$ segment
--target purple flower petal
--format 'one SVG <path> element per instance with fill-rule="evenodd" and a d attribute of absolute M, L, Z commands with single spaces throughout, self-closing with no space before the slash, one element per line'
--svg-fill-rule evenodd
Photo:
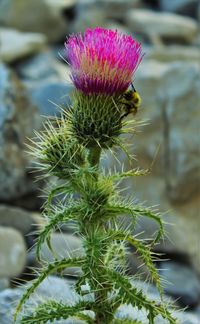
<path fill-rule="evenodd" d="M 100 27 L 97 27 L 93 29 L 87 28 L 83 36 L 79 34 L 71 36 L 65 44 L 67 52 L 67 56 L 71 69 L 71 77 L 75 87 L 86 94 L 99 93 L 110 95 L 123 93 L 127 89 L 131 82 L 132 77 L 143 57 L 141 45 L 135 40 L 131 36 L 122 34 L 117 31 L 108 30 Z"/>

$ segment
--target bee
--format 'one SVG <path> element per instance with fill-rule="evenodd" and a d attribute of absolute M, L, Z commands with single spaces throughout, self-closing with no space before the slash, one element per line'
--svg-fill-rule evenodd
<path fill-rule="evenodd" d="M 123 95 L 123 99 L 122 103 L 124 106 L 125 113 L 123 114 L 121 118 L 123 118 L 131 114 L 135 115 L 136 114 L 141 103 L 141 98 L 140 96 L 136 90 L 132 83 L 131 84 L 131 89 L 128 89 Z"/>

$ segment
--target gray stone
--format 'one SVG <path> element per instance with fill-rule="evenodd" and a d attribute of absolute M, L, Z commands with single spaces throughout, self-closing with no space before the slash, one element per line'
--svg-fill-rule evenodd
<path fill-rule="evenodd" d="M 51 0 L 46 0 L 46 2 L 51 9 L 52 7 L 52 10 L 61 11 L 61 13 L 64 9 L 66 11 L 68 9 L 75 8 L 73 7 L 77 4 L 77 0 L 55 0 L 57 1 Z"/>
<path fill-rule="evenodd" d="M 9 289 L 9 279 L 7 278 L 0 278 L 0 292 L 3 290 L 7 289 L 8 287 Z"/>
<path fill-rule="evenodd" d="M 0 226 L 3 226 L 10 227 L 14 228 L 20 232 L 24 235 L 30 234 L 35 228 L 36 230 L 36 224 L 35 219 L 32 213 L 25 210 L 21 208 L 8 206 L 9 205 L 0 205 Z"/>
<path fill-rule="evenodd" d="M 200 85 L 200 80 L 199 76 L 200 68 L 196 69 L 193 69 L 193 80 L 190 89 L 179 99 L 178 97 L 175 101 L 166 100 L 165 113 L 166 124 L 169 125 L 167 137 L 168 141 L 167 142 L 166 153 L 168 156 L 168 166 L 166 174 L 166 183 L 169 196 L 172 201 L 186 201 L 196 194 L 200 189 L 200 162 L 197 157 L 200 155 L 200 147 L 197 134 L 199 133 L 199 125 L 198 121 L 200 116 L 200 95 L 199 91 Z M 188 122 L 192 116 L 194 116 L 191 122 Z M 191 68 L 190 72 L 192 72 Z"/>
<path fill-rule="evenodd" d="M 25 60 L 24 60 L 17 65 L 17 72 L 21 79 L 26 81 L 37 82 L 43 81 L 46 80 L 49 82 L 52 80 L 56 80 L 54 79 L 57 78 L 58 74 L 56 70 L 55 66 L 57 62 L 54 57 L 52 53 L 48 51 L 44 51 L 40 53 L 30 57 Z"/>
<path fill-rule="evenodd" d="M 60 10 L 56 10 L 51 6 L 44 0 L 33 0 L 35 1 L 17 0 L 18 1 L 7 0 L 7 3 L 1 1 L 0 6 L 0 23 L 7 26 L 24 31 L 37 32 L 42 33 L 47 36 L 48 40 L 53 42 L 64 38 L 67 33 L 67 23 L 62 14 Z"/>
<path fill-rule="evenodd" d="M 200 280 L 196 273 L 189 266 L 173 261 L 162 261 L 159 266 L 159 271 L 162 278 L 166 283 L 165 286 L 165 292 L 172 296 L 176 299 L 184 306 L 194 307 L 198 305 L 200 297 Z"/>
<path fill-rule="evenodd" d="M 153 60 L 155 60 L 163 62 L 182 61 L 191 62 L 200 62 L 200 52 L 198 47 L 192 47 L 184 46 L 172 45 L 174 46 L 169 46 L 165 47 L 165 46 L 157 48 L 155 47 L 151 47 L 144 51 L 147 53 L 148 59 Z"/>
<path fill-rule="evenodd" d="M 33 135 L 33 129 L 38 129 L 41 122 L 34 107 L 30 103 L 27 98 L 26 93 L 24 88 L 16 77 L 5 65 L 1 64 L 0 67 L 0 144 L 0 197 L 1 201 L 8 201 L 12 199 L 16 199 L 22 196 L 26 193 L 27 194 L 36 190 L 37 186 L 33 181 L 33 176 L 28 171 L 27 167 L 31 166 L 30 158 L 25 151 L 25 143 L 27 143 L 27 137 L 31 138 Z"/>
<path fill-rule="evenodd" d="M 124 17 L 125 18 L 127 11 L 128 11 L 134 8 L 140 8 L 142 5 L 142 1 L 140 0 L 101 0 L 99 3 L 99 7 L 101 6 L 104 10 L 106 14 L 107 20 L 113 19 L 122 21 Z"/>
<path fill-rule="evenodd" d="M 150 118 L 150 124 L 145 129 L 145 141 L 142 136 L 138 137 L 137 151 L 137 155 L 143 158 L 145 153 L 145 160 L 150 165 L 154 159 L 156 152 L 160 146 L 159 154 L 156 158 L 157 162 L 154 166 L 154 172 L 158 172 L 166 180 L 166 186 L 170 199 L 174 201 L 182 201 L 190 198 L 199 189 L 200 169 L 199 159 L 191 158 L 191 156 L 199 156 L 200 148 L 196 134 L 198 134 L 199 96 L 199 86 L 200 82 L 199 73 L 200 69 L 198 63 L 177 62 L 169 63 L 150 61 L 146 61 L 138 71 L 137 77 L 136 88 L 141 93 L 143 101 L 140 114 L 143 118 Z M 191 119 L 191 114 L 196 117 Z"/>
<path fill-rule="evenodd" d="M 39 86 L 32 88 L 30 87 L 29 93 L 29 97 L 32 102 L 34 106 L 36 106 L 40 115 L 45 116 L 53 116 L 57 115 L 58 117 L 61 113 L 61 109 L 59 108 L 65 109 L 69 108 L 70 102 L 69 94 L 73 90 L 73 86 L 61 81 L 57 80 L 58 81 L 48 82 L 49 83 L 44 82 L 44 84 L 40 84 Z"/>
<path fill-rule="evenodd" d="M 120 21 L 125 19 L 126 14 L 128 10 L 142 6 L 142 0 L 103 0 L 97 1 L 89 0 L 78 0 L 76 8 L 76 17 L 74 21 L 71 26 L 71 31 L 74 32 L 74 31 L 78 32 L 83 31 L 88 27 L 93 27 L 100 26 L 104 27 L 109 28 L 112 20 L 116 22 L 116 21 Z M 126 26 L 123 27 L 126 28 Z"/>
<path fill-rule="evenodd" d="M 200 195 L 198 192 L 195 196 L 185 203 L 175 204 L 174 203 L 173 207 L 179 218 L 183 223 L 184 226 L 181 228 L 182 232 L 182 238 L 183 238 L 185 242 L 183 246 L 189 255 L 192 262 L 192 264 L 199 276 L 200 274 L 200 262 L 199 243 L 200 221 L 199 213 L 200 209 Z"/>
<path fill-rule="evenodd" d="M 197 17 L 198 5 L 199 4 L 198 0 L 175 0 L 171 1 L 167 0 L 160 0 L 159 2 L 159 6 L 161 10 L 166 11 L 182 14 L 194 17 Z"/>
<path fill-rule="evenodd" d="M 28 33 L 20 32 L 16 30 L 12 29 L 4 28 L 0 27 L 0 42 L 1 46 L 0 57 L 1 60 L 7 63 L 11 63 L 15 61 L 23 58 L 31 54 L 35 53 L 39 51 L 44 47 L 46 40 L 45 36 L 43 34 L 35 33 Z"/>
<path fill-rule="evenodd" d="M 60 115 L 61 111 L 60 107 L 61 108 L 66 109 L 70 104 L 70 100 L 69 96 L 73 89 L 72 81 L 70 80 L 69 69 L 67 65 L 59 62 L 54 56 L 52 52 L 46 51 L 28 59 L 24 62 L 17 65 L 17 71 L 23 83 L 27 89 L 27 94 L 31 103 L 36 107 L 39 115 L 42 116 L 49 116 Z M 65 55 L 63 52 L 63 56 Z M 37 65 L 37 69 L 35 68 Z"/>
<path fill-rule="evenodd" d="M 157 13 L 152 11 L 146 10 L 130 10 L 127 14 L 127 22 L 128 26 L 132 32 L 144 33 L 149 36 L 160 37 L 165 37 L 169 39 L 178 39 L 183 40 L 186 42 L 192 42 L 197 34 L 198 30 L 198 25 L 196 21 L 190 18 L 183 17 L 175 14 L 169 13 Z"/>
<path fill-rule="evenodd" d="M 16 230 L 11 228 L 5 227 L 1 227 L 0 225 L 0 243 L 1 241 L 0 248 L 0 277 L 7 278 L 11 278 L 20 275 L 24 268 L 26 261 L 26 248 L 24 240 L 21 234 Z"/>
<path fill-rule="evenodd" d="M 82 240 L 75 236 L 70 234 L 54 233 L 51 236 L 51 244 L 53 252 L 49 250 L 49 249 L 46 243 L 42 245 L 41 254 L 41 259 L 44 261 L 48 262 L 52 262 L 56 256 L 58 260 L 59 259 L 66 258 L 70 256 L 73 257 L 78 257 L 83 256 L 84 251 L 83 253 Z M 65 270 L 64 273 L 71 276 L 75 276 L 80 275 L 80 269 L 78 268 L 71 268 Z"/>
<path fill-rule="evenodd" d="M 99 26 L 105 27 L 106 23 L 106 13 L 103 7 L 99 5 L 98 9 L 95 3 L 95 6 L 88 4 L 85 5 L 85 3 L 81 3 L 77 6 L 76 11 L 76 17 L 74 21 L 70 24 L 70 33 L 75 32 L 84 32 L 86 28 L 90 27 L 90 28 L 94 27 Z"/>

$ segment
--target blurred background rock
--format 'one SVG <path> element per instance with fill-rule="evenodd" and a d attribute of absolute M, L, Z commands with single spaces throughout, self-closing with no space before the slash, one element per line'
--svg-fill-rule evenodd
<path fill-rule="evenodd" d="M 18 299 L 18 290 L 12 289 L 22 280 L 33 276 L 30 266 L 40 265 L 35 261 L 34 245 L 38 229 L 45 223 L 40 214 L 44 199 L 41 191 L 47 186 L 43 181 L 35 182 L 38 174 L 34 172 L 34 161 L 27 153 L 26 142 L 34 136 L 34 130 L 40 130 L 45 116 L 59 115 L 58 105 L 67 109 L 69 102 L 69 94 L 72 89 L 69 74 L 69 68 L 61 57 L 65 57 L 63 45 L 66 35 L 99 25 L 131 34 L 144 44 L 145 57 L 135 76 L 134 84 L 142 98 L 142 106 L 136 119 L 148 119 L 147 125 L 141 129 L 139 133 L 127 139 L 130 145 L 130 152 L 138 157 L 131 166 L 122 152 L 116 151 L 117 156 L 123 163 L 125 169 L 139 166 L 152 169 L 148 176 L 125 180 L 122 185 L 127 188 L 123 195 L 131 195 L 148 205 L 156 205 L 164 214 L 167 235 L 164 241 L 156 247 L 156 251 L 161 253 L 162 262 L 157 263 L 160 273 L 167 282 L 165 292 L 176 300 L 179 306 L 188 306 L 188 312 L 183 318 L 189 323 L 200 323 L 200 317 L 200 145 L 199 121 L 200 117 L 200 4 L 198 0 L 71 0 L 0 0 L 0 292 L 0 324 L 13 323 L 8 311 L 13 308 L 13 301 Z M 63 226 L 59 232 L 53 234 L 52 244 L 58 257 L 71 253 L 82 254 L 80 239 L 72 234 L 72 230 Z M 135 251 L 131 251 L 128 260 L 130 274 L 139 273 L 144 280 L 148 273 L 136 256 Z M 136 230 L 139 235 L 148 238 L 157 230 L 155 224 L 141 220 Z M 119 168 L 117 161 L 108 154 L 102 161 L 103 168 Z M 47 246 L 43 247 L 42 256 L 44 260 L 51 260 L 52 256 Z M 65 274 L 68 279 L 80 273 L 78 269 Z M 46 285 L 45 296 L 49 294 L 50 285 Z M 62 280 L 51 279 L 62 287 Z M 169 258 L 172 262 L 164 261 Z"/>

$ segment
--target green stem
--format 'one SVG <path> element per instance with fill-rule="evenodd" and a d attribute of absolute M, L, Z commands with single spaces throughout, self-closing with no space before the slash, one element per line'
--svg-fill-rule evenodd
<path fill-rule="evenodd" d="M 108 308 L 107 296 L 108 292 L 108 287 L 103 283 L 104 279 L 103 280 L 101 272 L 96 269 L 101 269 L 103 265 L 104 261 L 104 259 L 103 255 L 98 258 L 93 259 L 91 263 L 92 265 L 91 273 L 93 273 L 93 276 L 96 282 L 96 291 L 94 295 L 95 297 L 96 311 L 94 324 L 98 324 L 105 323 L 103 324 L 109 323 L 108 317 L 110 317 L 110 315 L 106 314 L 105 308 L 109 309 Z M 95 146 L 97 147 L 90 148 L 89 157 L 88 159 L 91 166 L 96 168 L 98 170 L 101 152 L 101 148 L 99 146 Z M 92 235 L 92 232 L 97 235 L 97 228 L 100 233 L 105 232 L 105 227 L 101 223 L 100 219 L 96 218 L 92 220 L 92 225 L 91 222 L 86 225 L 88 229 L 89 235 Z M 98 172 L 97 170 L 96 181 L 98 181 Z M 89 259 L 93 258 L 92 257 L 88 255 Z M 100 251 L 96 251 L 98 255 Z"/>
<path fill-rule="evenodd" d="M 96 146 L 94 147 L 93 147 L 89 149 L 90 153 L 89 154 L 89 158 L 88 158 L 91 165 L 92 166 L 97 167 L 98 169 L 99 163 L 101 152 L 101 147 L 97 146 Z"/>

